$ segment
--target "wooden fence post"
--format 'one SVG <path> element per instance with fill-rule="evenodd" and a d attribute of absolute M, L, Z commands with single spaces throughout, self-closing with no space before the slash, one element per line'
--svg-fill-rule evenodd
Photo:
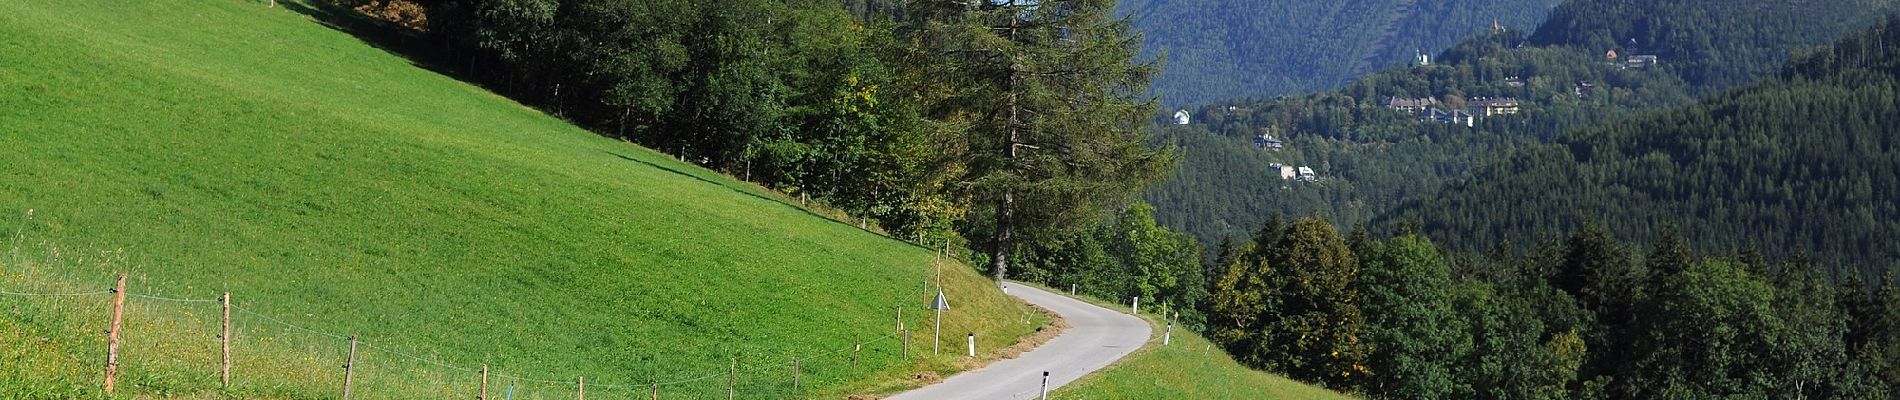
<path fill-rule="evenodd" d="M 225 292 L 221 299 L 222 307 L 222 332 L 220 336 L 222 353 L 221 383 L 223 387 L 229 387 L 231 379 L 232 356 L 231 345 L 232 330 L 231 309 L 231 293 Z"/>
<path fill-rule="evenodd" d="M 909 329 L 902 330 L 903 340 L 903 359 L 907 361 L 909 358 L 909 354 L 911 337 Z"/>
<path fill-rule="evenodd" d="M 578 378 L 578 396 L 579 400 L 585 400 L 585 379 L 583 375 Z"/>
<path fill-rule="evenodd" d="M 342 399 L 348 400 L 352 394 L 353 371 L 354 361 L 356 357 L 356 352 L 358 339 L 354 335 L 349 337 L 349 350 L 345 366 L 344 394 Z"/>
<path fill-rule="evenodd" d="M 659 400 L 659 394 L 658 390 L 659 386 L 657 382 L 652 385 L 651 394 L 652 392 L 651 399 L 654 400 Z"/>
<path fill-rule="evenodd" d="M 800 360 L 794 358 L 793 363 L 794 363 L 793 380 L 794 389 L 800 389 L 800 373 L 801 365 Z"/>
<path fill-rule="evenodd" d="M 861 353 L 862 344 L 855 344 L 851 359 L 851 372 L 854 376 L 857 371 L 858 362 L 860 351 Z"/>
<path fill-rule="evenodd" d="M 116 280 L 109 327 L 107 332 L 108 340 L 106 366 L 103 385 L 104 392 L 110 394 L 114 392 L 118 371 L 119 361 L 118 350 L 121 333 L 123 308 L 126 291 L 126 278 L 125 274 L 119 274 Z"/>
<path fill-rule="evenodd" d="M 480 374 L 480 380 L 478 396 L 478 400 L 489 400 L 487 393 L 489 369 L 487 364 L 483 363 L 481 367 Z"/>
<path fill-rule="evenodd" d="M 736 358 L 732 358 L 729 369 L 728 390 L 728 400 L 733 400 L 735 396 L 736 386 Z"/>

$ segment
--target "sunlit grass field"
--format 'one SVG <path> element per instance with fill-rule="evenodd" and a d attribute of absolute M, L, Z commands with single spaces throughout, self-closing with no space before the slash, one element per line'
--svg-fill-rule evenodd
<path fill-rule="evenodd" d="M 821 217 L 764 190 L 623 142 L 602 138 L 468 84 L 436 74 L 288 9 L 245 0 L 0 1 L 0 235 L 0 290 L 12 292 L 93 292 L 110 286 L 115 272 L 130 275 L 119 395 L 133 397 L 234 398 L 339 398 L 348 336 L 360 337 L 354 399 L 473 397 L 481 363 L 489 364 L 491 398 L 574 398 L 573 380 L 585 375 L 590 397 L 615 398 L 647 394 L 652 383 L 700 379 L 661 387 L 662 398 L 724 398 L 734 359 L 740 397 L 826 397 L 893 390 L 918 370 L 948 371 L 960 363 L 952 356 L 930 358 L 925 300 L 933 292 L 934 252 Z M 0 398 L 97 398 L 100 392 L 109 296 L 37 297 L 0 295 Z M 941 281 L 954 306 L 943 322 L 949 332 L 975 332 L 985 350 L 1009 345 L 1043 322 L 962 264 L 945 264 Z M 219 388 L 218 296 L 229 290 L 238 306 L 233 388 Z M 911 363 L 903 362 L 893 324 L 897 306 L 915 335 Z M 866 341 L 857 372 L 850 372 L 851 345 Z M 791 389 L 792 358 L 801 358 L 801 391 Z"/>

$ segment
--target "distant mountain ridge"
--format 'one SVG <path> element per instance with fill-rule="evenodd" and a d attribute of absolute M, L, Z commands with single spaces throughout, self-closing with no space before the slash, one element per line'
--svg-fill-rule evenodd
<path fill-rule="evenodd" d="M 1153 84 L 1165 107 L 1185 107 L 1217 100 L 1244 97 L 1270 97 L 1283 94 L 1325 90 L 1384 67 L 1410 62 L 1416 53 L 1433 54 L 1472 35 L 1491 29 L 1494 24 L 1522 29 L 1538 24 L 1560 0 L 1348 0 L 1335 2 L 1216 0 L 1128 0 L 1119 4 L 1123 13 L 1134 17 L 1135 24 L 1145 35 L 1148 55 L 1167 54 L 1165 68 Z"/>

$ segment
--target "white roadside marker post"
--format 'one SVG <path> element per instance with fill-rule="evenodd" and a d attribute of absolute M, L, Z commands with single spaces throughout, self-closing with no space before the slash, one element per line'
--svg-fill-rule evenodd
<path fill-rule="evenodd" d="M 1040 400 L 1047 400 L 1049 378 L 1049 374 L 1048 370 L 1043 372 L 1040 394 Z"/>
<path fill-rule="evenodd" d="M 968 353 L 969 357 L 974 357 L 976 356 L 974 340 L 974 333 L 970 333 L 967 340 L 968 346 Z"/>

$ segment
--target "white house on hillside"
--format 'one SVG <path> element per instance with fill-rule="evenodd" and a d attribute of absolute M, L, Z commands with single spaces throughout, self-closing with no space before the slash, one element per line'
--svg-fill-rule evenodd
<path fill-rule="evenodd" d="M 1175 125 L 1187 125 L 1191 123 L 1191 117 L 1189 111 L 1182 109 L 1177 111 L 1174 115 Z"/>

